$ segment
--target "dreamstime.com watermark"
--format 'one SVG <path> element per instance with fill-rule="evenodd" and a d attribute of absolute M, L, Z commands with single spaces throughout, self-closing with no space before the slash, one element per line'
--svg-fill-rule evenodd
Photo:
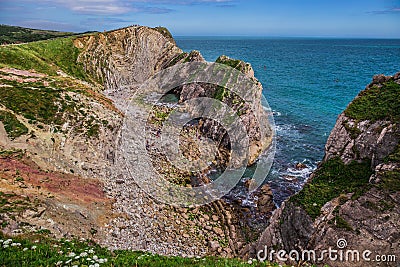
<path fill-rule="evenodd" d="M 337 241 L 337 248 L 330 247 L 327 249 L 317 251 L 315 250 L 290 250 L 292 251 L 270 249 L 266 246 L 257 252 L 257 259 L 262 262 L 267 261 L 275 261 L 284 262 L 288 261 L 297 262 L 327 262 L 325 261 L 337 262 L 360 263 L 360 262 L 371 263 L 376 263 L 380 262 L 385 263 L 396 263 L 398 259 L 396 255 L 392 254 L 393 255 L 385 254 L 386 255 L 374 254 L 372 251 L 368 250 L 347 249 L 347 242 L 344 238 Z"/>

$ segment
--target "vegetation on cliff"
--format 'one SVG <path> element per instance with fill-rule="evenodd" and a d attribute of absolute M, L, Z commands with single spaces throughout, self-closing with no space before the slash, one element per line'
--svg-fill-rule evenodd
<path fill-rule="evenodd" d="M 353 119 L 360 120 L 369 120 L 372 122 L 379 120 L 400 121 L 400 84 L 396 83 L 392 80 L 380 85 L 373 85 L 372 87 L 368 88 L 360 93 L 357 98 L 352 101 L 345 111 L 345 115 Z"/>
<path fill-rule="evenodd" d="M 74 126 L 75 132 L 79 132 L 86 133 L 88 137 L 97 136 L 100 125 L 106 127 L 102 121 L 94 114 L 87 116 L 90 112 L 90 107 L 83 103 L 78 103 L 76 100 L 85 96 L 102 101 L 100 97 L 88 87 L 68 77 L 50 77 L 33 72 L 23 72 L 22 75 L 16 75 L 21 73 L 15 70 L 6 68 L 0 69 L 0 83 L 3 87 L 0 91 L 0 104 L 10 111 L 3 111 L 0 115 L 0 119 L 3 123 L 8 136 L 12 139 L 28 133 L 28 129 L 14 114 L 22 116 L 29 124 L 43 130 L 47 125 L 52 127 L 52 131 L 56 132 L 61 130 L 62 126 L 67 122 Z"/>
<path fill-rule="evenodd" d="M 233 59 L 223 55 L 219 57 L 218 57 L 216 61 L 215 62 L 217 63 L 226 65 L 230 67 L 238 70 L 245 74 L 251 69 L 251 65 L 241 60 Z"/>
<path fill-rule="evenodd" d="M 156 27 L 154 29 L 161 33 L 161 34 L 172 42 L 175 43 L 175 40 L 174 40 L 172 35 L 170 31 L 167 28 L 160 26 Z"/>
<path fill-rule="evenodd" d="M 62 239 L 58 241 L 49 238 L 44 230 L 39 233 L 12 238 L 5 236 L 0 232 L 0 266 L 58 266 L 161 266 L 174 266 L 178 267 L 187 266 L 200 266 L 205 267 L 210 266 L 214 267 L 247 266 L 257 266 L 276 267 L 282 265 L 266 263 L 262 264 L 255 260 L 245 261 L 238 259 L 231 259 L 211 257 L 197 258 L 172 257 L 162 256 L 150 253 L 121 250 L 111 251 L 97 245 L 91 241 L 83 241 Z"/>
<path fill-rule="evenodd" d="M 82 80 L 91 82 L 92 80 L 84 71 L 82 64 L 78 63 L 77 60 L 80 50 L 74 46 L 73 41 L 74 37 L 67 37 L 35 42 L 19 45 L 0 46 L 0 67 L 8 66 L 9 67 L 25 70 L 29 70 L 33 69 L 39 72 L 47 74 L 55 77 L 60 69 L 67 74 L 74 77 Z"/>
<path fill-rule="evenodd" d="M 43 30 L 26 28 L 15 26 L 4 25 L 0 25 L 0 44 L 4 44 L 21 43 L 37 41 L 41 40 L 45 40 L 53 38 L 70 36 L 76 34 L 71 32 L 63 32 L 47 30 Z"/>
<path fill-rule="evenodd" d="M 370 162 L 365 162 L 359 163 L 354 161 L 347 165 L 346 166 L 340 158 L 333 158 L 323 163 L 317 170 L 311 179 L 298 194 L 292 197 L 291 201 L 301 205 L 313 219 L 317 218 L 321 213 L 321 208 L 329 201 L 343 194 L 354 193 L 353 197 L 355 198 L 359 196 L 369 188 L 368 182 L 372 172 L 370 166 Z"/>
<path fill-rule="evenodd" d="M 4 123 L 3 124 L 9 138 L 13 139 L 28 133 L 28 130 L 25 125 L 20 122 L 16 117 L 15 115 L 9 112 L 2 110 L 0 110 L 0 121 Z"/>

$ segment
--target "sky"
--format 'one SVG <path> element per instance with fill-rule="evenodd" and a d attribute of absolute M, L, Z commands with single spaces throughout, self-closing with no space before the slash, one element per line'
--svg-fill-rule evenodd
<path fill-rule="evenodd" d="M 333 37 L 356 38 L 400 38 L 400 0 L 0 0 L 0 24 L 5 24 L 44 29 L 76 32 L 109 30 L 136 24 L 154 27 L 159 26 L 166 26 L 174 36 L 261 36 L 284 37 Z"/>

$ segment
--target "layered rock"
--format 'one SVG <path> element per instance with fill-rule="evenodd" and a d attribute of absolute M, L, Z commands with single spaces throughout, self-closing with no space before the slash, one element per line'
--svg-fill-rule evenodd
<path fill-rule="evenodd" d="M 106 91 L 113 92 L 122 90 L 126 87 L 131 87 L 142 83 L 164 67 L 175 57 L 183 52 L 176 45 L 170 37 L 154 29 L 140 27 L 129 27 L 108 32 L 90 35 L 75 39 L 74 45 L 84 51 L 78 56 L 78 61 L 83 63 L 86 72 L 90 74 L 103 83 Z"/>

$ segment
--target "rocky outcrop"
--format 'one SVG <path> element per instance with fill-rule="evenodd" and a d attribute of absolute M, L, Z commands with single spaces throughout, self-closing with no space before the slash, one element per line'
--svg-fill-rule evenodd
<path fill-rule="evenodd" d="M 400 128 L 397 121 L 394 121 L 387 118 L 374 120 L 364 120 L 357 118 L 352 118 L 347 110 L 339 116 L 336 124 L 329 137 L 326 143 L 324 161 L 339 156 L 345 164 L 355 160 L 361 161 L 365 159 L 371 159 L 371 168 L 374 168 L 382 162 L 386 156 L 393 152 L 399 142 Z M 386 83 L 391 81 L 396 83 L 400 83 L 400 72 L 392 77 L 390 76 L 378 75 L 374 76 L 372 83 L 367 86 L 364 92 L 368 92 L 372 87 L 381 88 Z M 374 109 L 379 109 L 379 106 L 370 106 L 370 112 L 375 112 Z M 364 97 L 362 92 L 354 101 Z"/>
<path fill-rule="evenodd" d="M 267 245 L 269 251 L 283 249 L 287 252 L 285 262 L 299 262 L 288 258 L 288 253 L 293 250 L 300 252 L 315 250 L 318 258 L 307 261 L 320 265 L 327 264 L 331 266 L 398 266 L 400 247 L 400 212 L 400 156 L 400 132 L 398 112 L 386 106 L 392 104 L 396 107 L 400 94 L 400 73 L 393 76 L 376 75 L 372 83 L 356 98 L 338 118 L 337 122 L 327 141 L 324 160 L 312 175 L 302 191 L 285 202 L 271 217 L 270 223 L 257 242 L 242 251 L 243 255 L 255 258 L 259 251 L 264 251 Z M 359 252 L 359 260 L 345 257 L 339 259 L 329 258 L 328 254 L 321 258 L 322 251 L 330 248 L 336 251 L 334 257 L 340 251 L 345 252 L 355 250 Z M 361 254 L 365 251 L 371 251 L 368 257 L 371 261 L 364 260 Z M 383 254 L 386 262 L 377 262 Z M 264 252 L 260 252 L 259 256 L 264 257 Z M 273 259 L 277 260 L 276 253 Z M 353 188 L 353 183 L 358 184 Z M 332 197 L 327 199 L 327 194 Z"/>

